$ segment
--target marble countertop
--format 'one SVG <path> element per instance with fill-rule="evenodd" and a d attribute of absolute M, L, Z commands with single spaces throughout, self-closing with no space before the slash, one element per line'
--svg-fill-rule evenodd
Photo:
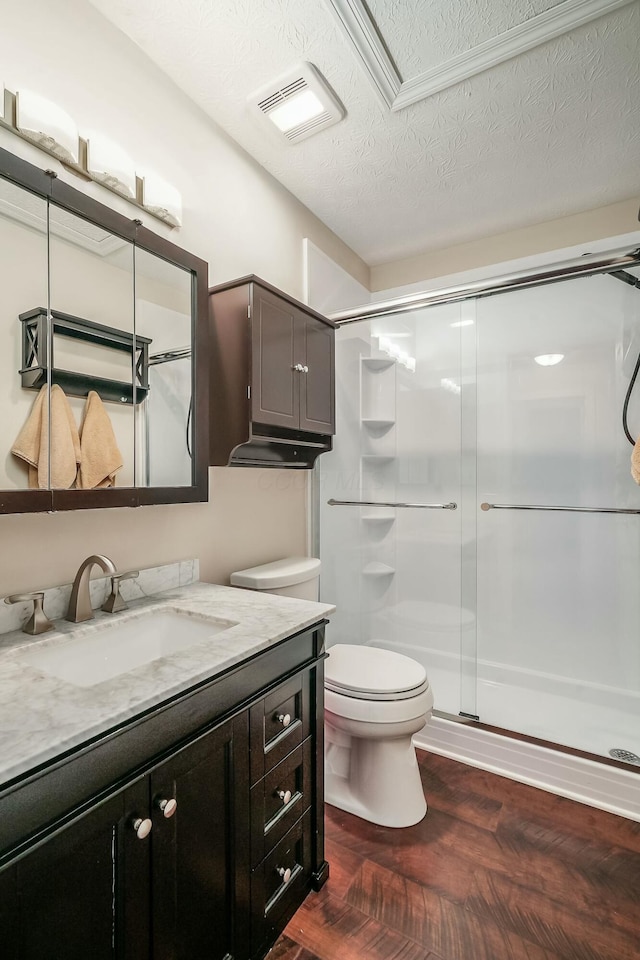
<path fill-rule="evenodd" d="M 110 615 L 95 610 L 96 620 L 81 625 L 57 620 L 54 630 L 36 639 L 15 631 L 0 637 L 0 787 L 44 763 L 167 700 L 194 685 L 220 673 L 331 614 L 336 608 L 327 604 L 198 582 L 130 603 L 127 611 Z M 80 636 L 90 645 L 106 627 L 140 618 L 150 610 L 175 610 L 202 620 L 225 621 L 232 624 L 214 635 L 187 648 L 86 688 L 54 677 L 33 664 L 35 648 L 48 649 Z"/>

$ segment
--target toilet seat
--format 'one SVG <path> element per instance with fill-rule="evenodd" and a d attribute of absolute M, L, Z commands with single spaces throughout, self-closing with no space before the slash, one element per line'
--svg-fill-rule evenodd
<path fill-rule="evenodd" d="M 325 670 L 325 690 L 355 699 L 383 702 L 412 699 L 421 695 L 429 688 L 426 672 L 420 664 L 406 656 L 385 649 L 349 644 L 337 644 L 330 648 Z"/>

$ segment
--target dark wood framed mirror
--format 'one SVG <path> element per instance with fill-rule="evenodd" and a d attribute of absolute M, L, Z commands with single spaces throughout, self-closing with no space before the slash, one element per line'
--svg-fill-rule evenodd
<path fill-rule="evenodd" d="M 56 177 L 0 148 L 0 514 L 200 501 L 208 496 L 208 386 L 207 263 L 69 185 Z"/>

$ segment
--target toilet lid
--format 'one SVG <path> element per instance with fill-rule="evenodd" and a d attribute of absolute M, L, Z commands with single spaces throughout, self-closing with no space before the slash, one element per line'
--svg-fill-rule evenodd
<path fill-rule="evenodd" d="M 325 668 L 325 685 L 328 690 L 362 699 L 376 699 L 380 700 L 403 699 L 416 696 L 428 687 L 426 671 L 419 663 L 401 654 L 385 649 L 348 644 L 337 644 L 329 649 L 329 655 Z"/>

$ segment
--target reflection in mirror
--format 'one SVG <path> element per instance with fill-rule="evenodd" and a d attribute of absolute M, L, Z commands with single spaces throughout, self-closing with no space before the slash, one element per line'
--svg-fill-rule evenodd
<path fill-rule="evenodd" d="M 193 483 L 192 453 L 193 449 L 192 355 L 193 311 L 192 274 L 136 246 L 135 257 L 135 276 L 136 280 L 135 317 L 137 347 L 143 337 L 148 351 L 148 393 L 143 401 L 136 405 L 136 433 L 137 439 L 136 482 L 138 486 L 170 487 L 189 486 Z"/>
<path fill-rule="evenodd" d="M 0 283 L 2 310 L 0 325 L 2 344 L 0 351 L 0 489 L 49 488 L 48 442 L 48 401 L 46 385 L 43 396 L 23 388 L 20 373 L 22 366 L 22 325 L 19 319 L 21 313 L 32 307 L 43 307 L 44 313 L 41 330 L 46 340 L 46 310 L 48 301 L 47 234 L 47 205 L 45 200 L 5 180 L 0 178 Z M 36 398 L 38 403 L 34 412 Z"/>
<path fill-rule="evenodd" d="M 82 489 L 133 486 L 135 476 L 133 379 L 135 366 L 133 248 L 131 243 L 50 203 L 50 243 L 52 382 L 64 391 L 69 407 L 60 397 L 57 410 L 52 393 L 52 466 L 73 456 L 62 413 L 71 410 L 72 426 L 77 425 L 79 441 L 79 462 L 75 486 Z M 52 487 L 68 486 L 58 481 L 52 468 Z"/>

